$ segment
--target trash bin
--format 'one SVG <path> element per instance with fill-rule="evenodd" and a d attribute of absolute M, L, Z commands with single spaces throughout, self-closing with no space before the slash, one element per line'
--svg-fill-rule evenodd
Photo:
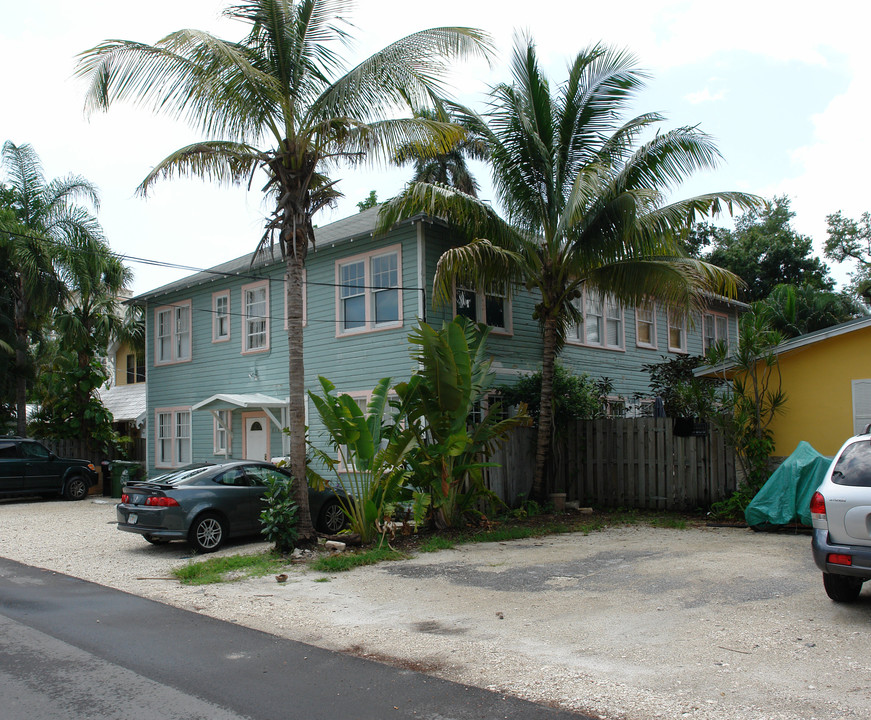
<path fill-rule="evenodd" d="M 122 493 L 122 487 L 129 482 L 138 480 L 142 471 L 141 463 L 128 461 L 116 461 L 110 461 L 110 470 L 112 482 L 112 488 L 111 497 L 116 498 L 120 498 Z"/>

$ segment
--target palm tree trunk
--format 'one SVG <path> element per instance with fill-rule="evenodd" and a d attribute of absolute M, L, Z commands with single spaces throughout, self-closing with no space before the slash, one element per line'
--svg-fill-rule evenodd
<path fill-rule="evenodd" d="M 554 368 L 556 352 L 556 336 L 557 318 L 547 315 L 544 321 L 543 333 L 542 376 L 537 438 L 535 471 L 531 493 L 532 498 L 540 502 L 544 500 L 544 478 L 550 451 L 553 421 L 552 404 Z"/>
<path fill-rule="evenodd" d="M 308 485 L 306 475 L 305 392 L 305 375 L 303 349 L 303 276 L 304 260 L 307 240 L 303 238 L 302 253 L 288 253 L 286 257 L 287 285 L 287 321 L 289 373 L 290 470 L 294 478 L 294 493 L 298 509 L 297 518 L 297 528 L 301 544 L 308 544 L 316 537 L 310 514 L 308 499 Z"/>
<path fill-rule="evenodd" d="M 17 424 L 16 431 L 18 436 L 26 437 L 27 367 L 27 342 L 28 336 L 25 318 L 27 313 L 27 309 L 24 298 L 24 284 L 23 277 L 18 278 L 18 296 L 14 302 L 16 345 L 15 355 L 16 359 L 16 408 Z"/>

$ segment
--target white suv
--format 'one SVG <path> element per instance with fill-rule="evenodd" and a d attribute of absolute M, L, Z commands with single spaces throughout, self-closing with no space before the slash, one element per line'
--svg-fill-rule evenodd
<path fill-rule="evenodd" d="M 836 602 L 851 602 L 857 599 L 865 581 L 871 579 L 871 435 L 868 426 L 865 433 L 848 439 L 835 457 L 821 484 L 811 499 L 810 508 L 814 527 L 812 545 L 814 560 L 823 573 L 824 588 L 829 597 Z"/>

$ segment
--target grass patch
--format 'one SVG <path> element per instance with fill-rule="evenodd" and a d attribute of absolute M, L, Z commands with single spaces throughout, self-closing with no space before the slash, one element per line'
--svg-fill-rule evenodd
<path fill-rule="evenodd" d="M 425 541 L 417 550 L 422 553 L 435 552 L 440 550 L 453 549 L 457 543 L 453 540 L 442 536 L 433 536 Z"/>
<path fill-rule="evenodd" d="M 234 581 L 249 577 L 257 577 L 272 573 L 284 566 L 288 562 L 282 556 L 273 552 L 265 552 L 256 554 L 209 558 L 205 560 L 192 562 L 184 566 L 173 569 L 173 575 L 186 585 L 200 585 Z"/>
<path fill-rule="evenodd" d="M 352 553 L 339 554 L 318 558 L 309 565 L 312 570 L 328 573 L 348 571 L 356 567 L 375 564 L 380 562 L 407 559 L 408 555 L 388 547 L 389 548 L 379 548 Z"/>
<path fill-rule="evenodd" d="M 544 536 L 554 534 L 561 534 L 572 532 L 574 528 L 561 523 L 549 523 L 533 526 L 508 526 L 489 530 L 467 536 L 467 542 L 498 542 Z"/>
<path fill-rule="evenodd" d="M 314 579 L 314 582 L 323 583 L 330 582 L 330 578 L 328 577 L 322 577 Z"/>

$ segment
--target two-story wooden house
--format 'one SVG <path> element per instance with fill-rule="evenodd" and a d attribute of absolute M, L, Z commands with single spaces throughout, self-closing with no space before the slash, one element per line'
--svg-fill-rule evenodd
<path fill-rule="evenodd" d="M 226 458 L 270 458 L 287 454 L 288 444 L 282 429 L 287 425 L 288 371 L 285 314 L 284 264 L 280 259 L 252 264 L 250 254 L 138 296 L 133 302 L 143 307 L 147 326 L 146 354 L 147 372 L 148 461 L 150 472 L 197 462 L 218 462 Z M 374 237 L 377 208 L 316 229 L 316 244 L 307 258 L 304 339 L 306 387 L 318 391 L 317 375 L 327 376 L 340 390 L 364 401 L 379 378 L 407 379 L 414 369 L 406 336 L 420 317 L 436 327 L 460 312 L 493 327 L 488 346 L 494 358 L 493 368 L 503 383 L 540 368 L 541 340 L 537 321 L 532 318 L 534 298 L 524 291 L 508 297 L 481 294 L 474 288 L 458 288 L 453 306 L 433 307 L 431 284 L 439 256 L 456 241 L 447 225 L 424 216 L 405 221 L 385 235 Z M 676 354 L 698 354 L 714 340 L 735 341 L 738 304 L 713 301 L 706 315 L 689 319 L 655 303 L 635 308 L 624 307 L 590 292 L 580 299 L 585 319 L 571 334 L 560 361 L 573 371 L 612 379 L 615 394 L 626 397 L 649 397 L 649 378 L 642 366 Z M 311 438 L 324 440 L 315 416 L 309 416 Z"/>

